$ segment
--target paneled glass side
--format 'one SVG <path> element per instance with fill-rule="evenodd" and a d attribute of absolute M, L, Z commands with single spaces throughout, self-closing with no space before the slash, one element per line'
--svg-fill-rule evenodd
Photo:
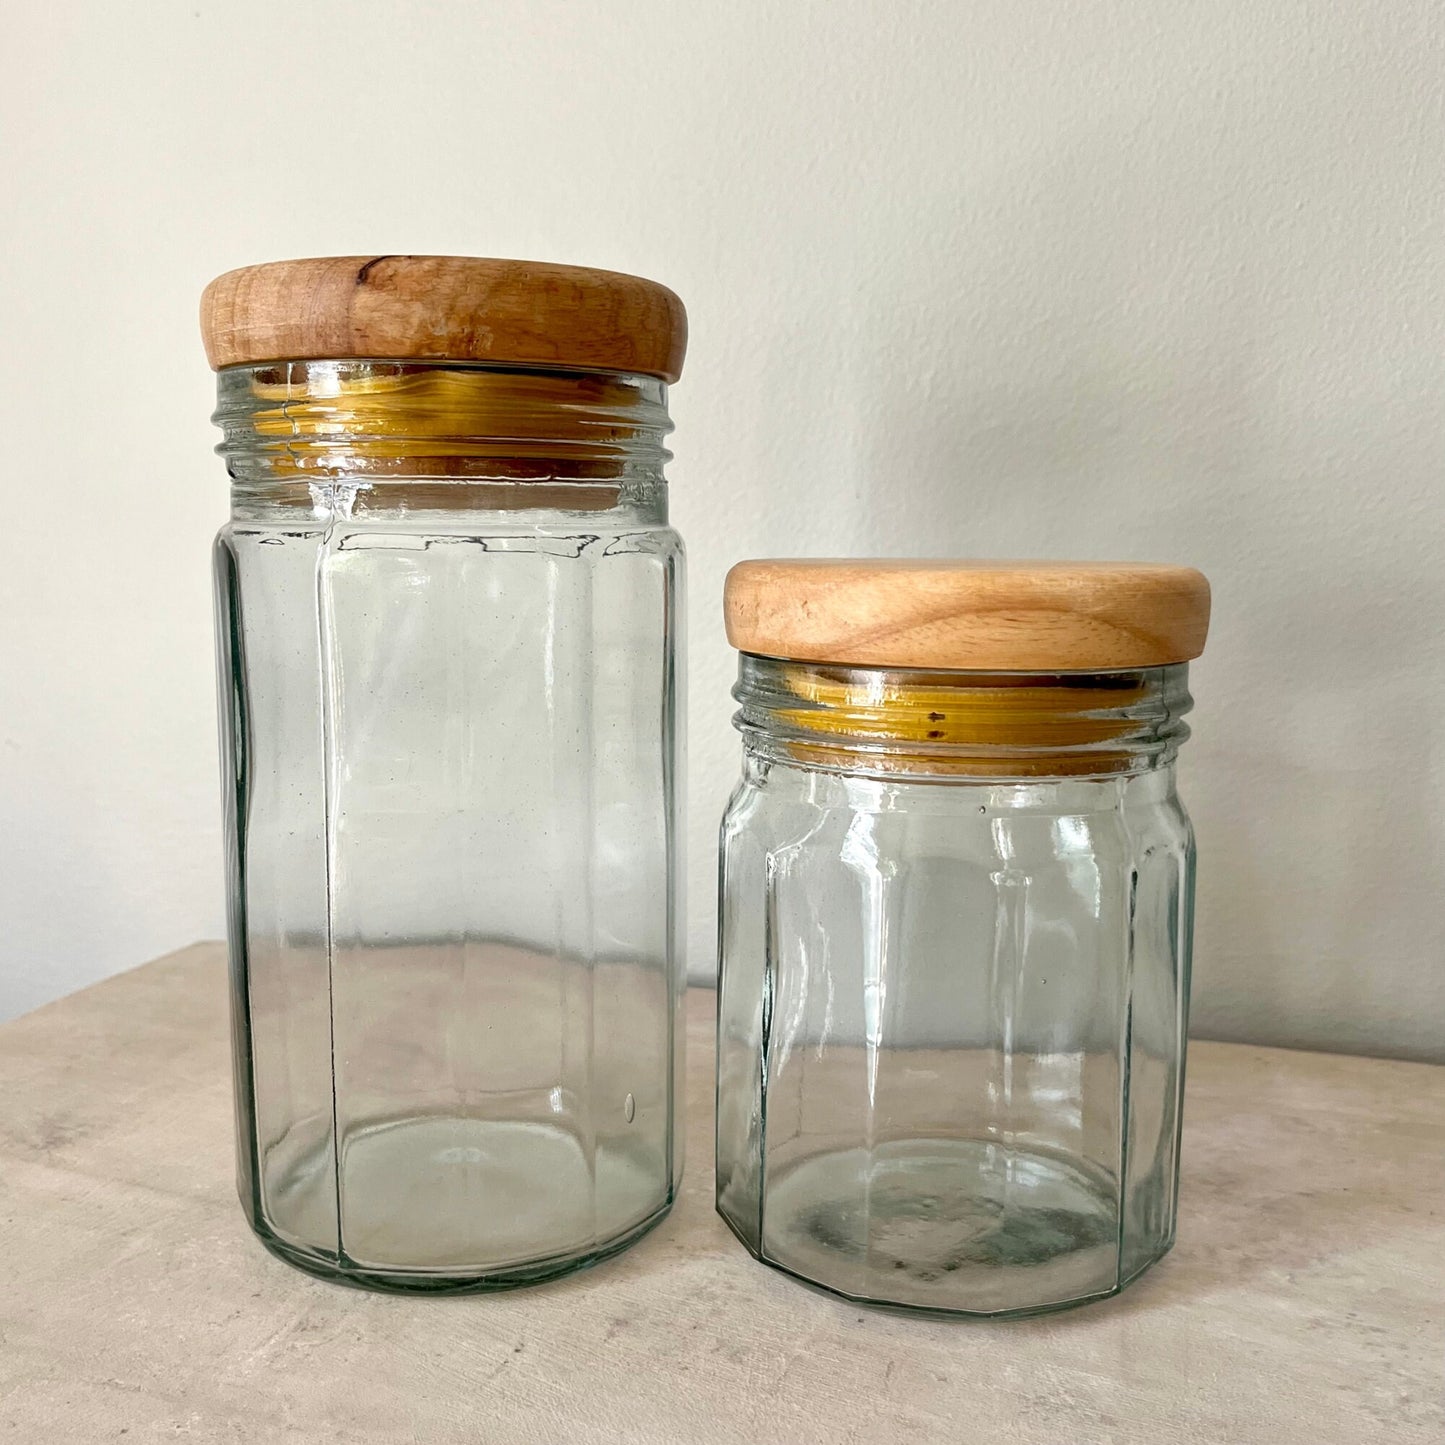
<path fill-rule="evenodd" d="M 668 752 L 673 722 L 664 619 L 677 563 L 671 534 L 567 530 L 559 517 L 544 532 L 410 529 L 379 521 L 338 527 L 323 561 L 331 772 L 329 807 L 336 1077 L 342 1241 L 346 1258 L 367 1271 L 425 1270 L 454 1275 L 502 1272 L 591 1251 L 655 1217 L 671 1200 L 672 1029 L 677 979 L 668 896 L 673 840 Z"/>
<path fill-rule="evenodd" d="M 770 955 L 769 876 L 778 846 L 788 840 L 790 808 L 770 789 L 770 766 L 747 760 L 744 778 L 730 800 L 721 829 L 718 921 L 720 968 L 717 993 L 716 1202 L 721 1214 L 750 1250 L 760 1250 L 762 1175 L 766 1124 L 764 1063 L 773 1008 Z M 811 820 L 794 807 L 791 811 L 793 825 L 811 826 Z"/>
<path fill-rule="evenodd" d="M 215 554 L 224 789 L 241 1191 L 256 1229 L 295 1250 L 327 1262 L 337 1259 L 326 850 L 317 585 L 322 529 L 302 523 L 287 527 L 232 523 L 218 537 Z"/>
<path fill-rule="evenodd" d="M 224 532 L 216 540 L 213 550 L 214 612 L 217 677 L 218 748 L 220 761 L 228 949 L 229 1009 L 232 1051 L 237 1193 L 252 1229 L 256 1229 L 260 1215 L 247 951 L 245 944 L 245 854 L 239 826 L 245 810 L 246 781 L 245 718 L 238 585 L 235 561 Z"/>
<path fill-rule="evenodd" d="M 764 910 L 756 905 L 765 890 L 766 851 L 752 822 L 761 800 L 757 788 L 743 785 L 735 792 L 725 814 L 721 831 L 718 921 L 720 958 L 730 961 L 720 969 L 717 985 L 715 1153 L 717 1210 L 754 1253 L 759 1249 L 762 1104 L 762 1058 L 766 1004 L 766 943 Z"/>
<path fill-rule="evenodd" d="M 760 857 L 756 838 L 736 837 L 729 846 L 719 1112 L 720 1155 L 728 1119 L 740 1114 L 746 1041 L 756 1026 L 756 972 L 769 959 L 771 1026 L 752 1063 L 766 1085 L 756 1174 L 763 1179 L 759 1252 L 791 1271 L 860 1298 L 990 1313 L 1063 1302 L 1114 1289 L 1118 1274 L 1120 1123 L 1119 1024 L 1124 1012 L 1128 856 L 1114 782 L 1071 785 L 1068 798 L 1047 787 L 940 785 L 853 779 L 771 765 L 774 809 L 793 799 L 795 826 Z M 733 1018 L 749 1020 L 735 1044 L 728 1036 Z"/>
<path fill-rule="evenodd" d="M 1173 771 L 1146 775 L 1132 781 L 1125 815 L 1134 843 L 1136 877 L 1129 1043 L 1128 1142 L 1121 1275 L 1125 1282 L 1170 1248 L 1174 1239 L 1178 1205 L 1177 1191 L 1187 1025 L 1195 852 L 1192 828 L 1175 790 Z"/>

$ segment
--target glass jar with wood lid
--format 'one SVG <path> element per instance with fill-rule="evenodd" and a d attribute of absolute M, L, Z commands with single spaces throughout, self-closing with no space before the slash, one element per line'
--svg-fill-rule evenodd
<path fill-rule="evenodd" d="M 1112 1295 L 1170 1249 L 1175 1230 L 1194 868 L 1192 830 L 1175 788 L 1175 754 L 1187 734 L 1187 662 L 1202 650 L 1210 607 L 1206 579 L 1188 568 L 1119 564 L 773 561 L 740 563 L 727 580 L 727 627 L 740 656 L 737 724 L 743 736 L 743 776 L 723 821 L 716 1204 L 738 1237 L 760 1260 L 855 1300 L 961 1314 L 1019 1314 Z"/>
<path fill-rule="evenodd" d="M 315 1273 L 382 1288 L 437 1290 L 500 1287 L 562 1274 L 620 1249 L 664 1216 L 681 1171 L 678 814 L 682 546 L 666 520 L 667 387 L 682 366 L 686 319 L 677 297 L 652 281 L 582 268 L 451 257 L 363 256 L 260 265 L 224 275 L 208 288 L 201 309 L 233 506 L 215 547 L 240 1189 L 248 1220 L 272 1251 Z"/>

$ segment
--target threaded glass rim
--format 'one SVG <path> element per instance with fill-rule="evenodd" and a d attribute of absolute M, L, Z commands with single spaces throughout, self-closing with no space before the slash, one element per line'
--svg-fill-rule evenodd
<path fill-rule="evenodd" d="M 1183 718 L 1192 706 L 1186 664 L 1118 672 L 1051 674 L 838 666 L 742 654 L 733 695 L 741 705 L 733 720 L 749 752 L 769 760 L 843 772 L 890 776 L 902 773 L 946 779 L 1108 775 L 1148 771 L 1170 765 L 1190 732 Z"/>
<path fill-rule="evenodd" d="M 223 434 L 216 449 L 236 482 L 291 483 L 342 477 L 391 481 L 540 483 L 595 485 L 645 476 L 659 478 L 670 455 L 662 443 L 671 428 L 664 383 L 652 377 L 449 362 L 330 360 L 228 367 L 217 373 L 217 406 L 212 418 Z"/>

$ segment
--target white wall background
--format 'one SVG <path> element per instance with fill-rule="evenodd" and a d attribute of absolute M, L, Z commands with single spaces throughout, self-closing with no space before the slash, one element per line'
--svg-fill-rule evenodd
<path fill-rule="evenodd" d="M 1191 561 L 1214 579 L 1217 615 L 1183 772 L 1203 849 L 1195 1017 L 1200 1034 L 1445 1059 L 1445 650 L 1440 643 L 1445 546 L 1445 21 L 1437 0 L 1211 0 L 900 0 L 706 4 L 591 0 L 34 3 L 6 0 L 0 35 L 0 1018 L 223 927 L 211 673 L 207 543 L 227 504 L 194 314 L 202 284 L 231 265 L 308 253 L 430 251 L 563 259 L 665 279 L 689 304 L 694 344 L 675 398 L 674 510 L 692 549 L 691 965 L 711 970 L 714 824 L 736 767 L 718 589 L 732 559 L 763 553 L 1028 554 Z"/>

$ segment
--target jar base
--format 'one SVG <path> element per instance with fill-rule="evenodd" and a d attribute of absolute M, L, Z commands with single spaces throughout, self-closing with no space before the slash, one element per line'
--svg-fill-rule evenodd
<path fill-rule="evenodd" d="M 729 1200 L 720 1197 L 718 1211 L 754 1257 L 807 1284 L 860 1304 L 941 1316 L 1012 1317 L 1068 1308 L 1115 1295 L 1165 1253 L 1173 1239 L 1165 1241 L 1126 1276 L 1120 1272 L 1117 1188 L 1109 1177 L 1058 1154 L 1005 1149 L 994 1141 L 925 1139 L 814 1153 L 770 1174 L 756 1246 L 729 1213 Z"/>
<path fill-rule="evenodd" d="M 624 1252 L 663 1221 L 671 1211 L 676 1195 L 671 1191 L 656 1211 L 624 1232 L 579 1253 L 569 1253 L 479 1273 L 462 1272 L 456 1273 L 368 1269 L 306 1249 L 279 1238 L 261 1223 L 252 1223 L 253 1232 L 269 1252 L 297 1269 L 327 1281 L 374 1292 L 412 1294 L 464 1294 L 497 1292 L 549 1282 L 590 1268 Z"/>

